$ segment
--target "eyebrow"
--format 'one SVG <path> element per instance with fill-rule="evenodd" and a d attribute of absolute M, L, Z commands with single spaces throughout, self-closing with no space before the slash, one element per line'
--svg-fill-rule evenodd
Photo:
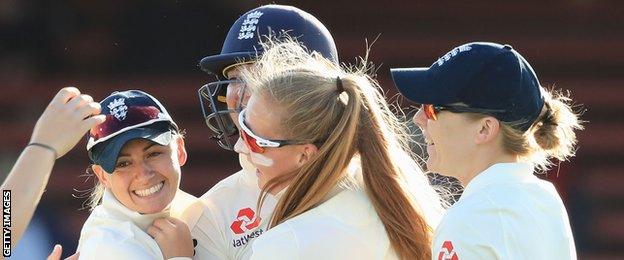
<path fill-rule="evenodd" d="M 158 145 L 160 145 L 156 143 L 152 141 L 151 140 L 150 145 L 149 145 L 144 148 L 143 147 L 143 151 L 145 151 L 152 147 L 153 146 Z M 123 157 L 129 157 L 130 155 L 131 154 L 124 153 L 120 153 L 118 157 L 118 158 Z"/>

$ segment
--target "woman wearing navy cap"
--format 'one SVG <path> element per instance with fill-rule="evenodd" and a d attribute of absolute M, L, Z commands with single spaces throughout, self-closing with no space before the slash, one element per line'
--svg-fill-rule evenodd
<path fill-rule="evenodd" d="M 428 170 L 458 178 L 465 187 L 465 191 L 457 203 L 450 208 L 437 229 L 432 247 L 432 259 L 576 259 L 576 253 L 566 209 L 553 185 L 534 176 L 534 170 L 545 171 L 551 164 L 551 159 L 566 160 L 574 155 L 576 141 L 575 130 L 582 129 L 578 116 L 570 107 L 570 99 L 556 92 L 551 92 L 541 87 L 534 71 L 525 59 L 510 46 L 491 43 L 476 42 L 456 47 L 427 68 L 391 69 L 393 79 L 400 92 L 410 100 L 423 105 L 413 119 L 423 131 L 427 144 L 428 157 L 427 162 Z"/>
<path fill-rule="evenodd" d="M 85 223 L 81 231 L 78 249 L 81 258 L 88 259 L 168 259 L 178 257 L 193 257 L 193 246 L 189 230 L 185 223 L 171 216 L 178 216 L 188 203 L 184 203 L 188 195 L 179 190 L 181 169 L 187 157 L 182 136 L 176 124 L 159 101 L 145 92 L 134 90 L 115 92 L 100 102 L 106 121 L 90 129 L 87 149 L 93 164 L 90 168 L 98 181 L 90 197 L 91 214 Z"/>

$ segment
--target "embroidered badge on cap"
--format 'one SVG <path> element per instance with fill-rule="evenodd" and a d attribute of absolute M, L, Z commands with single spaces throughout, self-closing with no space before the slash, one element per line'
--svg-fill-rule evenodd
<path fill-rule="evenodd" d="M 454 250 L 454 248 L 451 241 L 445 241 L 442 246 L 441 250 L 439 252 L 438 256 L 438 260 L 459 260 L 459 258 L 457 254 Z"/>
<path fill-rule="evenodd" d="M 125 119 L 127 114 L 128 108 L 125 104 L 125 99 L 123 98 L 118 98 L 120 99 L 115 99 L 111 102 L 109 103 L 107 107 L 109 108 L 110 112 L 110 114 L 114 116 L 117 120 L 121 121 Z"/>
<path fill-rule="evenodd" d="M 257 27 L 255 26 L 259 23 L 259 19 L 263 14 L 264 13 L 257 11 L 247 14 L 247 18 L 243 21 L 238 37 L 239 40 L 245 39 L 249 39 L 253 38 L 254 35 Z"/>

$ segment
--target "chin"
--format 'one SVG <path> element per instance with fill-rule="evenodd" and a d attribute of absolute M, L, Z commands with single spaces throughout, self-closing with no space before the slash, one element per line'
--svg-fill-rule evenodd
<path fill-rule="evenodd" d="M 161 212 L 167 208 L 165 207 L 169 204 L 160 203 L 156 203 L 156 204 L 146 207 L 139 211 L 140 213 L 145 214 L 152 214 Z"/>

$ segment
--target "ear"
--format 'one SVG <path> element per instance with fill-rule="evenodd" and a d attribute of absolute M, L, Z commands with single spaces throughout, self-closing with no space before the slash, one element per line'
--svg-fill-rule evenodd
<path fill-rule="evenodd" d="M 183 137 L 182 136 L 178 136 L 176 139 L 177 143 L 177 153 L 179 165 L 182 166 L 186 163 L 187 159 L 187 153 L 185 147 L 185 142 Z"/>
<path fill-rule="evenodd" d="M 500 130 L 500 122 L 496 118 L 488 116 L 478 121 L 478 131 L 475 137 L 475 144 L 481 144 L 488 143 L 495 139 L 498 134 Z"/>
<path fill-rule="evenodd" d="M 91 166 L 94 173 L 98 179 L 100 183 L 102 183 L 107 189 L 111 189 L 110 186 L 111 185 L 108 178 L 109 178 L 109 173 L 108 173 L 99 165 L 94 164 L 94 165 Z"/>
<path fill-rule="evenodd" d="M 301 149 L 298 162 L 299 166 L 301 166 L 309 161 L 318 151 L 318 149 L 316 145 L 312 144 L 304 144 Z"/>

